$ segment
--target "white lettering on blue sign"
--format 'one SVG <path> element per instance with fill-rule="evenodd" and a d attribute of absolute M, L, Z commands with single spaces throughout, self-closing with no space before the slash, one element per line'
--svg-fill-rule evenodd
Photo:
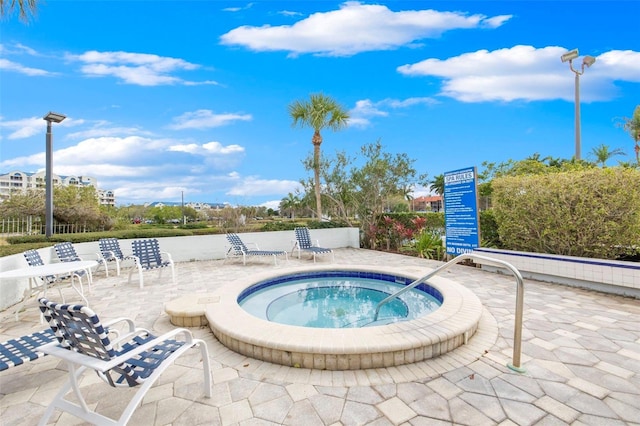
<path fill-rule="evenodd" d="M 474 172 L 472 171 L 464 171 L 466 172 L 462 172 L 449 175 L 445 175 L 444 180 L 445 178 L 445 184 L 458 183 L 468 182 L 473 180 L 474 178 Z"/>

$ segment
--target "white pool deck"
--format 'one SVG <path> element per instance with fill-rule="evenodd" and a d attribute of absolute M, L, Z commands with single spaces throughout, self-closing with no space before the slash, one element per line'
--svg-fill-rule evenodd
<path fill-rule="evenodd" d="M 214 396 L 207 400 L 201 390 L 201 364 L 196 356 L 183 357 L 166 371 L 135 412 L 130 425 L 374 425 L 538 425 L 569 424 L 640 425 L 640 300 L 525 280 L 522 363 L 525 373 L 514 372 L 505 366 L 512 360 L 516 284 L 513 277 L 495 274 L 459 265 L 444 274 L 478 295 L 484 308 L 477 334 L 466 344 L 440 357 L 396 367 L 337 371 L 288 367 L 239 355 L 218 342 L 207 325 L 190 329 L 208 344 L 213 371 Z M 135 320 L 137 324 L 161 333 L 174 327 L 163 309 L 164 304 L 185 295 L 214 293 L 234 281 L 267 272 L 299 267 L 313 262 L 303 257 L 274 265 L 269 259 L 252 259 L 244 267 L 239 259 L 176 263 L 177 285 L 173 285 L 167 272 L 160 280 L 156 271 L 146 272 L 144 290 L 135 283 L 127 284 L 127 273 L 107 278 L 98 272 L 88 300 L 104 321 L 125 315 Z M 35 425 L 66 377 L 63 364 L 49 356 L 0 372 L 0 425 Z M 386 265 L 414 270 L 436 267 L 440 262 L 359 249 L 336 249 L 335 265 Z M 94 375 L 87 375 L 81 385 L 89 391 L 88 403 L 104 414 L 118 415 L 130 396 L 129 390 L 108 388 Z M 5 340 L 43 329 L 34 300 L 15 322 L 11 307 L 0 313 L 0 339 Z M 56 411 L 51 421 L 58 426 L 79 424 L 76 419 Z M 73 290 L 67 290 L 68 301 L 73 301 Z"/>

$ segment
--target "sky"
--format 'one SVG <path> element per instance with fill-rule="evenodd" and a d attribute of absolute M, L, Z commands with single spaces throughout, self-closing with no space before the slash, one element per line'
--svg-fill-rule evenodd
<path fill-rule="evenodd" d="M 592 149 L 603 144 L 627 154 L 610 159 L 608 165 L 634 160 L 633 139 L 619 125 L 640 103 L 640 37 L 637 32 L 640 1 L 328 1 L 39 1 L 36 15 L 26 24 L 13 14 L 0 21 L 0 173 L 42 171 L 45 167 L 46 115 L 50 110 L 68 116 L 62 123 L 53 124 L 53 173 L 64 176 L 92 176 L 101 189 L 114 190 L 117 205 L 181 201 L 277 207 L 279 201 L 300 189 L 299 181 L 313 176 L 302 164 L 312 152 L 312 128 L 293 127 L 287 106 L 318 92 L 333 98 L 349 113 L 348 127 L 339 131 L 323 130 L 322 155 L 331 158 L 339 151 L 358 157 L 362 146 L 380 141 L 386 153 L 406 153 L 417 172 L 430 177 L 470 166 L 483 170 L 482 163 L 521 160 L 535 154 L 568 159 L 575 155 L 575 73 L 559 57 L 571 49 L 580 49 L 572 65 L 579 71 L 585 54 L 597 59 L 579 78 L 582 158 L 592 159 Z M 429 188 L 416 186 L 414 197 L 429 195 Z"/>

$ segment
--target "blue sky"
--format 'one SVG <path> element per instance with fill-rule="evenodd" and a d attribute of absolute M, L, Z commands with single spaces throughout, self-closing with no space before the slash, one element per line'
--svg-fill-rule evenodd
<path fill-rule="evenodd" d="M 28 25 L 13 16 L 2 20 L 0 44 L 0 173 L 45 169 L 45 113 L 53 110 L 69 117 L 54 127 L 53 171 L 60 175 L 85 175 L 97 178 L 100 188 L 114 190 L 118 205 L 163 201 L 184 201 L 274 206 L 299 186 L 298 181 L 309 176 L 301 161 L 312 152 L 310 128 L 293 128 L 286 108 L 291 102 L 321 92 L 336 99 L 351 115 L 349 127 L 339 132 L 324 131 L 323 153 L 331 157 L 338 150 L 357 155 L 361 146 L 380 140 L 387 153 L 407 153 L 419 173 L 428 173 L 429 177 L 488 161 L 520 160 L 534 154 L 570 159 L 574 154 L 574 75 L 559 56 L 577 47 L 581 56 L 592 55 L 598 60 L 580 79 L 583 159 L 600 143 L 627 153 L 609 161 L 633 161 L 633 139 L 615 123 L 631 115 L 640 101 L 640 38 L 637 33 L 640 1 L 389 1 L 375 2 L 293 1 L 49 1 L 39 3 L 37 15 Z M 414 196 L 427 195 L 428 189 L 417 187 Z"/>

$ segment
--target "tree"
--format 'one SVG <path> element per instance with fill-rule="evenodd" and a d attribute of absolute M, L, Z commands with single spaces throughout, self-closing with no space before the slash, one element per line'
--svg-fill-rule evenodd
<path fill-rule="evenodd" d="M 38 0 L 0 0 L 0 17 L 5 18 L 13 13 L 17 5 L 19 13 L 19 18 L 24 22 L 28 22 L 30 17 L 31 16 L 35 15 L 37 7 Z"/>
<path fill-rule="evenodd" d="M 107 213 L 101 210 L 94 187 L 55 186 L 53 196 L 54 206 L 53 215 L 55 220 L 61 224 L 78 224 L 84 226 L 88 229 L 107 229 L 112 226 L 112 222 Z M 8 199 L 0 203 L 0 216 L 5 217 L 38 216 L 44 223 L 45 217 L 45 193 L 41 190 L 28 190 L 30 191 L 13 193 Z"/>
<path fill-rule="evenodd" d="M 316 201 L 316 211 L 319 219 L 322 220 L 322 210 L 320 180 L 321 156 L 320 147 L 323 141 L 321 131 L 326 128 L 337 131 L 347 127 L 349 115 L 347 111 L 332 98 L 321 94 L 311 94 L 309 101 L 305 101 L 297 100 L 290 104 L 288 108 L 291 117 L 293 121 L 291 126 L 310 127 L 314 129 L 312 140 L 313 147 L 314 189 Z"/>
<path fill-rule="evenodd" d="M 379 141 L 360 147 L 364 164 L 360 167 L 353 166 L 355 158 L 347 156 L 344 152 L 339 152 L 335 158 L 322 162 L 321 173 L 326 183 L 324 195 L 331 205 L 339 219 L 350 225 L 354 216 L 358 219 L 367 239 L 366 246 L 372 246 L 376 245 L 369 240 L 376 223 L 393 200 L 403 200 L 406 188 L 416 185 L 426 185 L 427 174 L 419 175 L 413 165 L 416 160 L 411 159 L 405 154 L 392 154 L 383 152 L 383 146 Z M 311 181 L 301 182 L 306 191 L 311 191 Z"/>
<path fill-rule="evenodd" d="M 34 216 L 40 216 L 44 219 L 45 211 L 45 196 L 44 191 L 35 189 L 30 189 L 24 192 L 15 192 L 7 199 L 0 203 L 0 217 L 8 218 L 9 217 Z"/>
<path fill-rule="evenodd" d="M 621 124 L 624 130 L 628 132 L 634 141 L 635 145 L 634 148 L 636 160 L 636 164 L 640 165 L 640 104 L 635 109 L 632 118 L 624 118 L 624 123 Z"/>
<path fill-rule="evenodd" d="M 445 175 L 442 174 L 435 176 L 433 180 L 429 182 L 430 184 L 429 189 L 432 191 L 436 192 L 438 195 L 443 196 L 444 194 L 444 176 Z"/>
<path fill-rule="evenodd" d="M 608 146 L 604 144 L 602 144 L 592 149 L 591 153 L 595 158 L 596 164 L 600 164 L 604 169 L 606 166 L 606 162 L 614 156 L 619 155 L 626 155 L 622 149 L 618 148 L 610 150 Z"/>
<path fill-rule="evenodd" d="M 299 207 L 301 203 L 300 198 L 292 193 L 288 193 L 287 197 L 283 198 L 280 203 L 279 207 L 283 215 L 287 211 L 289 214 L 290 218 L 295 219 L 295 212 Z"/>

